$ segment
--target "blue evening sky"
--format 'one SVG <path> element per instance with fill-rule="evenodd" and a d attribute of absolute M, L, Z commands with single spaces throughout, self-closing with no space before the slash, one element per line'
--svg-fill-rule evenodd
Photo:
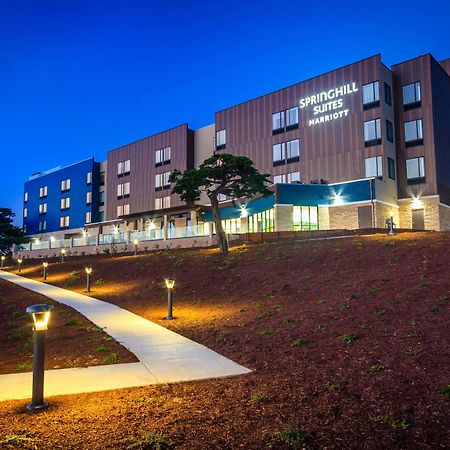
<path fill-rule="evenodd" d="M 185 122 L 195 129 L 213 122 L 215 111 L 378 53 L 387 66 L 430 52 L 438 59 L 450 58 L 450 1 L 388 1 L 384 3 L 347 1 L 218 1 L 52 0 L 0 0 L 0 150 L 2 171 L 0 197 L 0 207 L 11 207 L 18 215 L 17 222 L 21 223 L 23 182 L 34 172 L 69 164 L 91 156 L 100 161 L 105 159 L 108 150 Z"/>

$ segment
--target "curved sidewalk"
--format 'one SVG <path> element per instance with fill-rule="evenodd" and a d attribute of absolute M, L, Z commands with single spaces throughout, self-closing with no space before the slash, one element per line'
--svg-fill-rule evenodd
<path fill-rule="evenodd" d="M 60 395 L 163 383 L 187 381 L 248 374 L 250 370 L 195 342 L 117 306 L 100 300 L 0 270 L 0 278 L 45 296 L 75 309 L 137 356 L 140 362 L 136 363 L 101 366 L 87 368 L 48 370 L 45 376 L 45 395 Z M 0 375 L 0 400 L 30 398 L 31 394 L 31 373 Z"/>

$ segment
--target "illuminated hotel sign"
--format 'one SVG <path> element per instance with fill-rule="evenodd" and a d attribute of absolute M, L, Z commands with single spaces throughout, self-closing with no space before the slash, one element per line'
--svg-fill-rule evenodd
<path fill-rule="evenodd" d="M 308 125 L 310 126 L 319 124 L 342 118 L 343 117 L 347 117 L 349 113 L 349 109 L 345 109 L 343 97 L 349 94 L 353 94 L 359 90 L 355 82 L 351 83 L 301 99 L 299 103 L 300 108 L 313 107 L 313 113 L 315 117 L 308 120 Z"/>

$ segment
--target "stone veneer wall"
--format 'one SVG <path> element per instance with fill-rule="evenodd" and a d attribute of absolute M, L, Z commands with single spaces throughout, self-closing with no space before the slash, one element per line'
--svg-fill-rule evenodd
<path fill-rule="evenodd" d="M 358 205 L 352 205 L 346 205 L 329 207 L 329 229 L 358 229 Z"/>
<path fill-rule="evenodd" d="M 319 230 L 329 230 L 330 228 L 330 220 L 329 209 L 331 209 L 327 206 L 323 207 L 318 206 L 318 214 Z"/>
<path fill-rule="evenodd" d="M 293 205 L 274 205 L 274 213 L 275 231 L 293 231 Z"/>
<path fill-rule="evenodd" d="M 375 202 L 375 224 L 376 228 L 386 228 L 386 219 L 392 216 L 395 224 L 398 229 L 400 227 L 399 208 L 395 207 L 379 202 Z"/>
<path fill-rule="evenodd" d="M 440 230 L 443 231 L 449 231 L 450 229 L 450 207 L 439 205 Z"/>
<path fill-rule="evenodd" d="M 422 208 L 424 209 L 424 225 L 426 230 L 431 230 L 440 231 L 440 214 L 439 197 L 434 197 L 432 198 L 425 198 L 421 199 Z M 399 201 L 400 208 L 399 209 L 400 219 L 399 223 L 401 228 L 412 228 L 412 199 L 407 201 Z"/>

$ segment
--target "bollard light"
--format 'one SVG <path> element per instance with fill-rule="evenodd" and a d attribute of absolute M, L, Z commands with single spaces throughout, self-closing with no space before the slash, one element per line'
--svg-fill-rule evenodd
<path fill-rule="evenodd" d="M 26 406 L 29 411 L 34 411 L 44 409 L 48 407 L 48 404 L 44 401 L 44 397 L 43 393 L 44 389 L 45 352 L 45 336 L 51 312 L 53 310 L 53 306 L 46 304 L 37 304 L 27 308 L 26 312 L 32 316 L 34 324 L 33 331 L 33 372 L 32 395 L 32 402 Z"/>
<path fill-rule="evenodd" d="M 134 245 L 134 256 L 137 256 L 138 242 L 140 242 L 136 239 L 133 241 Z"/>
<path fill-rule="evenodd" d="M 90 285 L 90 276 L 92 272 L 92 267 L 85 267 L 86 277 L 86 291 L 84 292 L 91 292 Z"/>
<path fill-rule="evenodd" d="M 5 267 L 4 266 L 4 262 L 6 258 L 6 256 L 2 255 L 0 259 L 1 259 L 1 268 Z"/>
<path fill-rule="evenodd" d="M 64 257 L 66 253 L 66 251 L 63 247 L 63 249 L 61 249 L 61 261 L 63 264 L 64 260 Z"/>
<path fill-rule="evenodd" d="M 23 260 L 22 258 L 18 258 L 17 260 L 18 266 L 18 271 L 20 274 L 21 270 L 21 267 Z"/>
<path fill-rule="evenodd" d="M 42 263 L 43 265 L 43 276 L 44 280 L 47 280 L 47 272 L 48 262 L 44 262 Z"/>
<path fill-rule="evenodd" d="M 168 298 L 168 309 L 167 320 L 172 320 L 173 318 L 173 291 L 175 283 L 175 279 L 172 277 L 168 277 L 166 278 L 165 279 L 165 283 L 167 288 Z"/>

